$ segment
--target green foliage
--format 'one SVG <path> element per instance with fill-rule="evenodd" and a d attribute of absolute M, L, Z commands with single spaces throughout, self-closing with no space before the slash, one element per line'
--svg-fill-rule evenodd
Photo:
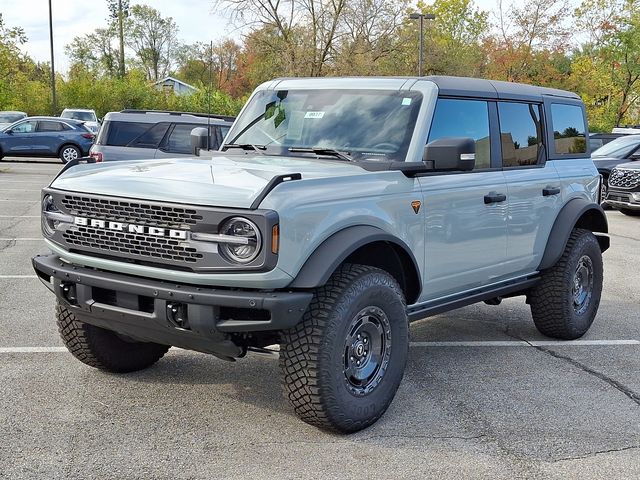
<path fill-rule="evenodd" d="M 181 46 L 176 39 L 177 24 L 154 8 L 124 0 L 107 0 L 110 14 L 105 27 L 74 39 L 65 49 L 73 66 L 56 80 L 60 107 L 94 108 L 100 114 L 125 108 L 160 109 L 207 112 L 236 115 L 252 89 L 275 76 L 416 75 L 418 60 L 418 21 L 407 18 L 411 12 L 434 13 L 437 19 L 425 21 L 425 73 L 481 77 L 543 85 L 579 92 L 586 105 L 592 131 L 609 131 L 615 125 L 640 123 L 640 2 L 636 0 L 583 0 L 572 16 L 566 0 L 498 1 L 498 13 L 491 17 L 471 0 L 337 0 L 293 0 L 286 2 L 264 2 L 260 0 L 218 0 L 240 19 L 248 20 L 252 25 L 241 43 L 230 40 Z M 50 82 L 48 64 L 38 64 L 20 51 L 27 39 L 21 27 L 6 27 L 0 13 L 0 109 L 24 110 L 30 114 L 50 113 Z M 152 80 L 172 75 L 197 87 L 199 92 L 184 97 L 156 89 Z M 123 23 L 127 50 L 122 54 L 120 50 L 120 19 Z M 279 111 L 273 110 L 274 121 L 282 121 Z"/>
<path fill-rule="evenodd" d="M 208 91 L 203 88 L 191 95 L 180 96 L 173 93 L 159 90 L 147 81 L 144 74 L 137 70 L 132 70 L 123 78 L 96 78 L 90 71 L 79 69 L 72 71 L 68 80 L 58 82 L 59 100 L 60 107 L 90 108 L 95 109 L 99 116 L 104 116 L 107 112 L 125 109 L 150 109 L 207 112 L 209 100 Z M 239 111 L 243 104 L 243 99 L 235 99 L 227 94 L 216 90 L 211 93 L 211 112 L 224 115 L 236 115 Z"/>

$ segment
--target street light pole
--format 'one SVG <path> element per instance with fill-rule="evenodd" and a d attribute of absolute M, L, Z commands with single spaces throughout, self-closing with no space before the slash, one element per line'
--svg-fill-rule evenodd
<path fill-rule="evenodd" d="M 423 76 L 424 54 L 424 19 L 431 20 L 436 18 L 434 14 L 411 13 L 409 17 L 411 19 L 419 19 L 419 55 L 418 76 Z"/>
<path fill-rule="evenodd" d="M 52 115 L 56 116 L 57 110 L 57 102 L 56 93 L 55 76 L 54 53 L 53 35 L 52 18 L 52 0 L 49 0 L 49 18 L 50 40 L 51 62 L 51 79 L 52 101 Z"/>

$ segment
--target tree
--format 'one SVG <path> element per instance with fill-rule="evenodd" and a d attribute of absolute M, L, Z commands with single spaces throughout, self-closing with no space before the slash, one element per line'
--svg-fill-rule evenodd
<path fill-rule="evenodd" d="M 585 0 L 576 11 L 576 25 L 589 35 L 589 41 L 583 45 L 576 61 L 588 66 L 592 69 L 587 75 L 592 78 L 578 79 L 577 84 L 584 92 L 589 94 L 590 107 L 597 111 L 617 127 L 628 117 L 637 121 L 639 116 L 637 106 L 640 95 L 640 6 L 637 1 L 623 0 Z M 599 84 L 593 83 L 593 78 L 599 78 Z"/>
<path fill-rule="evenodd" d="M 145 5 L 134 5 L 130 11 L 130 15 L 127 21 L 127 44 L 134 52 L 137 58 L 139 66 L 145 71 L 149 80 L 156 81 L 168 75 L 175 59 L 178 47 L 177 40 L 178 27 L 171 17 L 163 18 L 158 10 Z"/>
<path fill-rule="evenodd" d="M 498 33 L 486 39 L 485 47 L 488 58 L 488 72 L 491 77 L 514 81 L 535 82 L 539 76 L 549 75 L 547 65 L 554 55 L 563 55 L 567 46 L 570 31 L 566 23 L 571 17 L 566 14 L 569 8 L 567 0 L 530 0 L 525 3 L 514 3 L 507 7 L 499 0 L 498 4 L 497 25 Z"/>
<path fill-rule="evenodd" d="M 238 93 L 235 83 L 238 73 L 238 63 L 242 47 L 233 40 L 226 39 L 212 45 L 199 42 L 195 44 L 182 46 L 176 55 L 178 66 L 176 76 L 189 83 L 196 84 L 209 85 L 211 79 L 214 88 L 230 93 Z"/>
<path fill-rule="evenodd" d="M 485 58 L 481 42 L 488 35 L 489 29 L 488 13 L 477 8 L 471 0 L 437 0 L 431 5 L 427 5 L 422 1 L 418 1 L 418 10 L 422 13 L 435 13 L 436 19 L 427 23 L 428 35 L 425 57 L 426 66 L 428 73 L 467 76 L 481 76 Z M 413 35 L 413 57 L 417 66 L 417 52 L 416 43 L 418 23 L 412 20 L 408 25 Z"/>
<path fill-rule="evenodd" d="M 98 76 L 103 75 L 111 77 L 115 76 L 119 73 L 120 63 L 118 59 L 118 53 L 114 44 L 116 40 L 116 33 L 113 26 L 105 29 L 101 28 L 96 29 L 93 33 L 82 36 L 75 37 L 70 44 L 65 46 L 65 52 L 71 61 L 72 66 L 79 65 Z"/>
<path fill-rule="evenodd" d="M 354 22 L 356 18 L 352 15 L 359 10 L 349 7 L 356 4 L 359 0 L 290 0 L 286 2 L 267 0 L 219 0 L 236 18 L 257 26 L 256 30 L 263 34 L 259 36 L 261 49 L 266 50 L 271 58 L 278 56 L 283 68 L 280 74 L 289 75 L 318 76 L 325 74 L 335 60 L 336 52 L 340 49 L 342 40 L 347 36 L 350 30 L 354 33 Z M 370 5 L 374 2 L 378 7 L 385 2 L 373 0 L 364 0 L 359 4 L 371 11 Z M 349 26 L 348 17 L 352 22 Z M 387 3 L 399 3 L 396 1 Z"/>
<path fill-rule="evenodd" d="M 125 65 L 124 42 L 125 44 L 124 35 L 124 23 L 129 14 L 129 0 L 107 0 L 110 15 L 109 16 L 113 24 L 117 26 L 119 42 L 118 73 L 121 78 L 125 76 Z"/>

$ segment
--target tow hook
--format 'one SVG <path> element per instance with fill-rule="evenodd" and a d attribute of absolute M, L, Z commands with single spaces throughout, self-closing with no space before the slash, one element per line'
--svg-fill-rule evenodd
<path fill-rule="evenodd" d="M 166 305 L 167 318 L 170 323 L 174 326 L 178 328 L 186 330 L 190 330 L 190 327 L 188 319 L 188 308 L 186 304 L 177 302 L 171 302 Z"/>
<path fill-rule="evenodd" d="M 76 284 L 67 282 L 62 282 L 60 286 L 62 291 L 62 294 L 64 298 L 68 303 L 73 305 L 77 304 Z"/>

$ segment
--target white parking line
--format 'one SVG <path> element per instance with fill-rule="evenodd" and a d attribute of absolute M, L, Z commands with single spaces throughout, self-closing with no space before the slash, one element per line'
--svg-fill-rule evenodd
<path fill-rule="evenodd" d="M 38 278 L 37 275 L 0 275 L 0 279 L 34 279 Z"/>
<path fill-rule="evenodd" d="M 0 354 L 7 353 L 52 353 L 67 352 L 68 350 L 64 347 L 0 347 Z"/>
<path fill-rule="evenodd" d="M 604 346 L 627 345 L 640 345 L 640 340 L 586 340 L 564 341 L 553 341 L 461 341 L 439 342 L 411 342 L 410 347 L 517 347 L 556 346 Z M 0 354 L 15 353 L 50 353 L 67 352 L 66 347 L 0 347 Z M 273 345 L 267 348 L 276 352 L 279 350 L 279 345 Z"/>
<path fill-rule="evenodd" d="M 520 341 L 516 340 L 512 341 L 458 341 L 424 342 L 411 342 L 410 347 L 526 347 L 549 346 L 587 346 L 640 345 L 640 340 L 632 340 L 574 340 L 570 341 L 554 340 L 542 340 Z"/>
<path fill-rule="evenodd" d="M 10 183 L 25 183 L 32 184 L 39 183 L 40 180 L 35 180 L 37 179 L 31 180 L 14 180 L 3 178 L 2 177 L 3 184 Z"/>

